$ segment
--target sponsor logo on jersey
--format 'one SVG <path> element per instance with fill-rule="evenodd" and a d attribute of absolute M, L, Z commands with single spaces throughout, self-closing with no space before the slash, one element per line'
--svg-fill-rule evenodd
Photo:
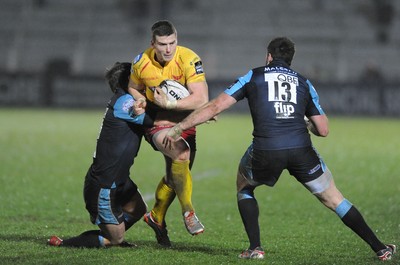
<path fill-rule="evenodd" d="M 274 104 L 274 108 L 276 112 L 276 118 L 281 119 L 295 118 L 292 115 L 295 111 L 294 105 L 282 102 L 275 102 Z"/>
<path fill-rule="evenodd" d="M 123 102 L 122 109 L 124 112 L 129 113 L 129 112 L 132 107 L 134 103 L 134 102 L 133 98 L 129 98 Z"/>
<path fill-rule="evenodd" d="M 133 64 L 136 64 L 142 57 L 143 53 L 141 53 L 135 57 L 133 61 Z"/>
<path fill-rule="evenodd" d="M 273 106 L 275 110 L 277 119 L 285 119 L 294 118 L 295 107 L 297 103 L 297 87 L 299 83 L 298 78 L 295 76 L 279 73 L 265 73 L 264 78 L 265 82 L 268 83 L 268 101 L 273 102 Z"/>
<path fill-rule="evenodd" d="M 268 66 L 264 68 L 265 73 L 266 72 L 270 72 L 285 73 L 290 74 L 296 76 L 298 75 L 298 73 L 288 68 L 281 66 L 276 66 L 270 67 Z"/>
<path fill-rule="evenodd" d="M 196 74 L 200 74 L 204 73 L 202 65 L 202 61 L 197 61 L 196 63 L 195 61 L 195 66 Z"/>

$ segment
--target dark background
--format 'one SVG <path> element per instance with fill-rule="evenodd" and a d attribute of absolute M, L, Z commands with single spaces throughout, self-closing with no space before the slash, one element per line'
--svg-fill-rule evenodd
<path fill-rule="evenodd" d="M 400 112 L 400 48 L 400 1 L 380 0 L 254 0 L 248 1 L 216 0 L 84 0 L 0 0 L 0 107 L 98 108 L 104 106 L 111 93 L 103 78 L 105 70 L 117 61 L 130 61 L 149 46 L 151 37 L 150 28 L 155 21 L 165 19 L 172 21 L 178 30 L 179 44 L 191 48 L 202 58 L 210 88 L 211 98 L 215 96 L 238 77 L 245 74 L 249 69 L 264 64 L 267 43 L 274 37 L 287 36 L 296 43 L 296 53 L 292 67 L 309 78 L 320 94 L 322 107 L 330 114 L 355 115 L 377 115 L 398 116 Z M 238 104 L 234 110 L 244 109 L 246 104 Z"/>

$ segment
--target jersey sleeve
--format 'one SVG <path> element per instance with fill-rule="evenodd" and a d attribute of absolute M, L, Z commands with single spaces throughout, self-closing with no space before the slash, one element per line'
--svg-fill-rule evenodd
<path fill-rule="evenodd" d="M 135 101 L 131 95 L 130 94 L 126 94 L 118 98 L 114 105 L 114 112 L 113 112 L 115 117 L 132 123 L 146 126 L 150 126 L 149 127 L 153 125 L 153 120 L 145 113 L 139 115 L 135 115 L 133 111 L 133 105 Z"/>
<path fill-rule="evenodd" d="M 136 84 L 140 84 L 144 83 L 140 80 L 140 72 L 139 74 L 140 68 L 140 63 L 138 63 L 142 60 L 144 53 L 141 53 L 135 57 L 132 63 L 131 70 L 130 79 Z"/>
<path fill-rule="evenodd" d="M 308 79 L 306 82 L 309 88 L 309 92 L 311 96 L 311 100 L 308 105 L 305 113 L 307 117 L 318 115 L 324 115 L 325 113 L 320 105 L 319 100 L 319 96 L 316 90 L 312 84 Z"/>
<path fill-rule="evenodd" d="M 252 77 L 253 73 L 253 72 L 251 69 L 247 74 L 239 78 L 228 88 L 223 92 L 231 96 L 237 100 L 235 101 L 238 101 L 244 99 L 246 94 L 245 91 L 245 85 L 249 83 Z"/>
<path fill-rule="evenodd" d="M 185 48 L 181 47 L 182 51 L 182 56 L 183 60 L 185 63 L 185 69 L 186 83 L 192 83 L 206 81 L 205 74 L 203 67 L 203 64 L 201 58 L 193 51 L 187 48 Z"/>

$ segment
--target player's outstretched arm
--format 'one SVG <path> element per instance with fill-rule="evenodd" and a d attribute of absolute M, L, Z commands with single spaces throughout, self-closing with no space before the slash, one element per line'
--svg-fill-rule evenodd
<path fill-rule="evenodd" d="M 206 122 L 212 119 L 217 115 L 223 111 L 227 109 L 237 102 L 234 98 L 227 94 L 223 92 L 216 98 L 199 108 L 194 111 L 190 115 L 170 129 L 163 141 L 166 148 L 171 148 L 171 143 L 178 140 L 182 132 L 187 129 Z"/>
<path fill-rule="evenodd" d="M 190 93 L 190 96 L 182 100 L 178 103 L 178 109 L 185 110 L 193 110 L 199 108 L 208 102 L 209 100 L 208 86 L 206 81 L 201 81 L 203 82 L 199 82 L 189 83 L 188 82 L 187 87 Z"/>

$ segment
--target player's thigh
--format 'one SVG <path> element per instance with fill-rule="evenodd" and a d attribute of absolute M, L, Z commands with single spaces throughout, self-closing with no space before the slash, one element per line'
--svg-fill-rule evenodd
<path fill-rule="evenodd" d="M 143 213 L 144 214 L 147 208 L 147 206 L 136 184 L 131 178 L 127 178 L 124 184 L 119 189 L 117 194 L 118 198 L 118 200 L 120 203 L 122 207 L 123 212 L 133 215 L 134 214 L 139 214 Z"/>
<path fill-rule="evenodd" d="M 122 205 L 122 211 L 131 215 L 137 215 L 141 216 L 145 214 L 147 209 L 147 205 L 144 200 L 142 196 L 138 190 L 137 192 L 132 195 L 130 199 L 126 203 Z"/>
<path fill-rule="evenodd" d="M 157 133 L 153 135 L 152 139 L 153 143 L 157 148 L 157 149 L 165 155 L 169 157 L 173 160 L 189 160 L 190 158 L 190 149 L 188 145 L 185 140 L 181 139 L 177 141 L 172 143 L 172 148 L 166 147 L 164 146 L 163 141 L 165 137 L 169 130 L 169 128 L 167 128 L 157 132 Z"/>
<path fill-rule="evenodd" d="M 84 187 L 84 191 L 83 193 L 84 197 L 85 207 L 88 212 L 90 216 L 90 219 L 93 224 L 96 224 L 99 211 L 99 207 L 98 200 L 101 189 L 100 185 L 94 181 L 94 180 L 89 177 L 86 177 Z"/>
<path fill-rule="evenodd" d="M 274 186 L 278 180 L 282 172 L 286 165 L 285 152 L 280 151 L 260 150 L 254 149 L 251 144 L 242 157 L 239 165 L 237 177 L 237 188 L 239 189 L 244 185 L 243 178 L 251 185 L 255 185 L 264 184 L 270 186 Z"/>
<path fill-rule="evenodd" d="M 85 180 L 84 193 L 84 197 L 86 208 L 90 215 L 91 221 L 92 223 L 97 225 L 104 224 L 112 224 L 119 225 L 124 221 L 120 198 L 118 198 L 118 192 L 117 188 L 104 188 L 99 185 L 94 179 L 88 178 Z"/>
<path fill-rule="evenodd" d="M 307 147 L 290 149 L 288 168 L 289 173 L 297 179 L 300 183 L 304 184 L 312 181 L 319 178 L 327 170 L 328 170 L 325 164 L 314 148 L 311 146 Z"/>
<path fill-rule="evenodd" d="M 326 206 L 331 209 L 334 210 L 343 199 L 341 192 L 337 188 L 334 182 L 333 177 L 329 169 L 314 148 L 310 147 L 294 149 L 291 152 L 291 159 L 288 170 L 300 182 Z"/>
<path fill-rule="evenodd" d="M 129 177 L 127 179 L 126 177 L 125 183 L 119 185 L 117 192 L 117 196 L 118 200 L 121 205 L 124 205 L 130 201 L 131 201 L 132 196 L 136 194 L 138 192 L 138 188 L 135 182 Z"/>

